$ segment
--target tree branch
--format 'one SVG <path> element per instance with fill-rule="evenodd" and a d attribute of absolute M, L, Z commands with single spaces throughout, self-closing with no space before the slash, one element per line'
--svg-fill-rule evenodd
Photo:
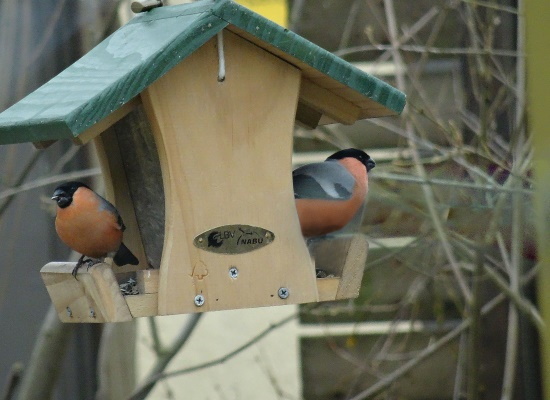
<path fill-rule="evenodd" d="M 72 331 L 73 324 L 62 324 L 55 309 L 52 304 L 47 313 L 33 349 L 29 363 L 24 372 L 18 397 L 18 400 L 23 400 L 50 399 L 63 362 L 65 351 L 67 347 L 67 342 Z"/>
<path fill-rule="evenodd" d="M 143 400 L 155 384 L 159 381 L 172 377 L 185 374 L 212 367 L 224 363 L 250 347 L 259 341 L 273 331 L 291 321 L 297 317 L 297 314 L 293 314 L 270 326 L 249 340 L 249 341 L 223 356 L 213 360 L 190 367 L 170 372 L 162 372 L 163 369 L 157 372 L 152 372 L 149 377 L 141 387 L 137 389 L 134 393 L 128 400 Z M 203 314 L 194 314 L 198 316 Z"/>
<path fill-rule="evenodd" d="M 463 296 L 468 303 L 471 299 L 472 295 L 470 290 L 461 271 L 448 239 L 437 211 L 433 192 L 430 186 L 426 184 L 422 184 L 421 186 L 429 213 L 431 221 L 440 241 L 445 254 L 450 264 Z M 397 27 L 393 0 L 384 0 L 384 4 L 392 48 L 394 62 L 398 65 L 396 76 L 397 86 L 401 91 L 405 91 L 405 86 L 404 73 L 405 65 L 399 52 L 397 37 Z M 410 121 L 406 121 L 407 126 L 406 130 L 409 146 L 412 152 L 416 170 L 420 178 L 425 181 L 427 180 L 427 175 L 421 160 L 415 141 L 412 139 L 414 135 Z"/>
<path fill-rule="evenodd" d="M 0 194 L 0 200 L 11 197 L 17 194 L 51 184 L 65 181 L 84 178 L 102 174 L 100 168 L 90 168 L 83 170 L 60 174 L 39 179 L 19 185 L 19 186 L 3 190 Z"/>
<path fill-rule="evenodd" d="M 203 313 L 197 313 L 189 316 L 187 323 L 184 326 L 178 337 L 171 346 L 162 356 L 158 358 L 157 362 L 143 384 L 130 396 L 129 400 L 142 400 L 146 398 L 158 381 L 165 378 L 160 378 L 165 375 L 163 372 L 166 367 L 187 341 L 194 330 Z"/>
<path fill-rule="evenodd" d="M 21 380 L 22 375 L 24 370 L 23 364 L 19 362 L 15 362 L 12 366 L 8 375 L 4 389 L 4 390 L 0 398 L 2 400 L 11 400 L 15 391 Z"/>
<path fill-rule="evenodd" d="M 432 343 L 423 350 L 415 357 L 381 379 L 373 385 L 348 400 L 363 400 L 372 398 L 388 387 L 397 380 L 409 372 L 412 368 L 416 367 L 419 363 L 427 358 L 447 344 L 460 336 L 462 332 L 469 328 L 471 323 L 470 319 L 466 319 L 455 328 L 445 335 L 436 341 Z M 484 305 L 481 309 L 481 315 L 483 316 L 487 314 L 506 299 L 506 296 L 499 294 Z M 523 278 L 521 284 L 523 285 L 532 280 L 535 276 L 535 272 L 535 268 Z"/>

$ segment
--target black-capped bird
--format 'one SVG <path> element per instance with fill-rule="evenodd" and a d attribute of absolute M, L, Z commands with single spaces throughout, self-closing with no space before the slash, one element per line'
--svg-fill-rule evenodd
<path fill-rule="evenodd" d="M 375 167 L 375 163 L 368 154 L 361 150 L 351 148 L 336 152 L 322 162 L 305 165 L 293 171 L 293 181 L 296 206 L 303 236 L 307 238 L 325 235 L 348 227 L 350 223 L 361 220 L 368 188 L 368 172 Z"/>
<path fill-rule="evenodd" d="M 54 192 L 52 198 L 57 204 L 57 210 L 55 224 L 57 233 L 63 242 L 72 249 L 82 255 L 71 273 L 76 278 L 78 270 L 83 264 L 85 257 L 100 259 L 107 257 L 112 257 L 115 264 L 121 266 L 128 264 L 136 265 L 140 262 L 122 242 L 125 226 L 116 208 L 108 201 L 96 193 L 88 186 L 80 182 L 68 182 L 57 187 Z"/>

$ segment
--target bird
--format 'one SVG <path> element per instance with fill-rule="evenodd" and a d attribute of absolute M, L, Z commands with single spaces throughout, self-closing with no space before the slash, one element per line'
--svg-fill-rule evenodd
<path fill-rule="evenodd" d="M 55 225 L 58 236 L 69 247 L 82 255 L 71 273 L 76 279 L 78 270 L 85 262 L 85 257 L 92 259 L 102 259 L 106 257 L 111 257 L 116 265 L 121 266 L 128 264 L 135 265 L 139 264 L 139 259 L 123 244 L 122 239 L 125 226 L 117 209 L 108 201 L 96 193 L 88 186 L 82 182 L 72 181 L 60 185 L 55 189 L 51 198 L 57 203 Z M 92 260 L 86 260 L 88 268 L 96 263 Z"/>
<path fill-rule="evenodd" d="M 308 164 L 295 169 L 292 174 L 293 180 L 295 202 L 302 233 L 305 238 L 321 237 L 343 229 L 349 230 L 358 228 L 362 218 L 366 198 L 368 191 L 368 173 L 376 164 L 367 153 L 358 149 L 350 148 L 338 151 L 330 156 L 323 162 Z"/>

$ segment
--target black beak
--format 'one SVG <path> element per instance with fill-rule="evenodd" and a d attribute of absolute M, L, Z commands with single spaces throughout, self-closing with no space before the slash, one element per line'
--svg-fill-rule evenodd
<path fill-rule="evenodd" d="M 60 189 L 56 190 L 55 190 L 51 198 L 51 199 L 56 201 L 60 198 L 64 196 L 64 194 L 65 194 L 63 190 L 58 190 Z"/>
<path fill-rule="evenodd" d="M 367 172 L 368 172 L 376 166 L 376 163 L 370 157 L 366 162 L 366 166 Z"/>

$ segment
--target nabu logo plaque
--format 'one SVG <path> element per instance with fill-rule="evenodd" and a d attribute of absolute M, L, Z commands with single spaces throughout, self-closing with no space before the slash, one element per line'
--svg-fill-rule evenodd
<path fill-rule="evenodd" d="M 226 225 L 211 229 L 195 237 L 194 244 L 196 247 L 206 251 L 224 254 L 237 254 L 249 252 L 263 247 L 274 241 L 275 235 L 270 231 L 263 228 L 246 225 Z"/>

